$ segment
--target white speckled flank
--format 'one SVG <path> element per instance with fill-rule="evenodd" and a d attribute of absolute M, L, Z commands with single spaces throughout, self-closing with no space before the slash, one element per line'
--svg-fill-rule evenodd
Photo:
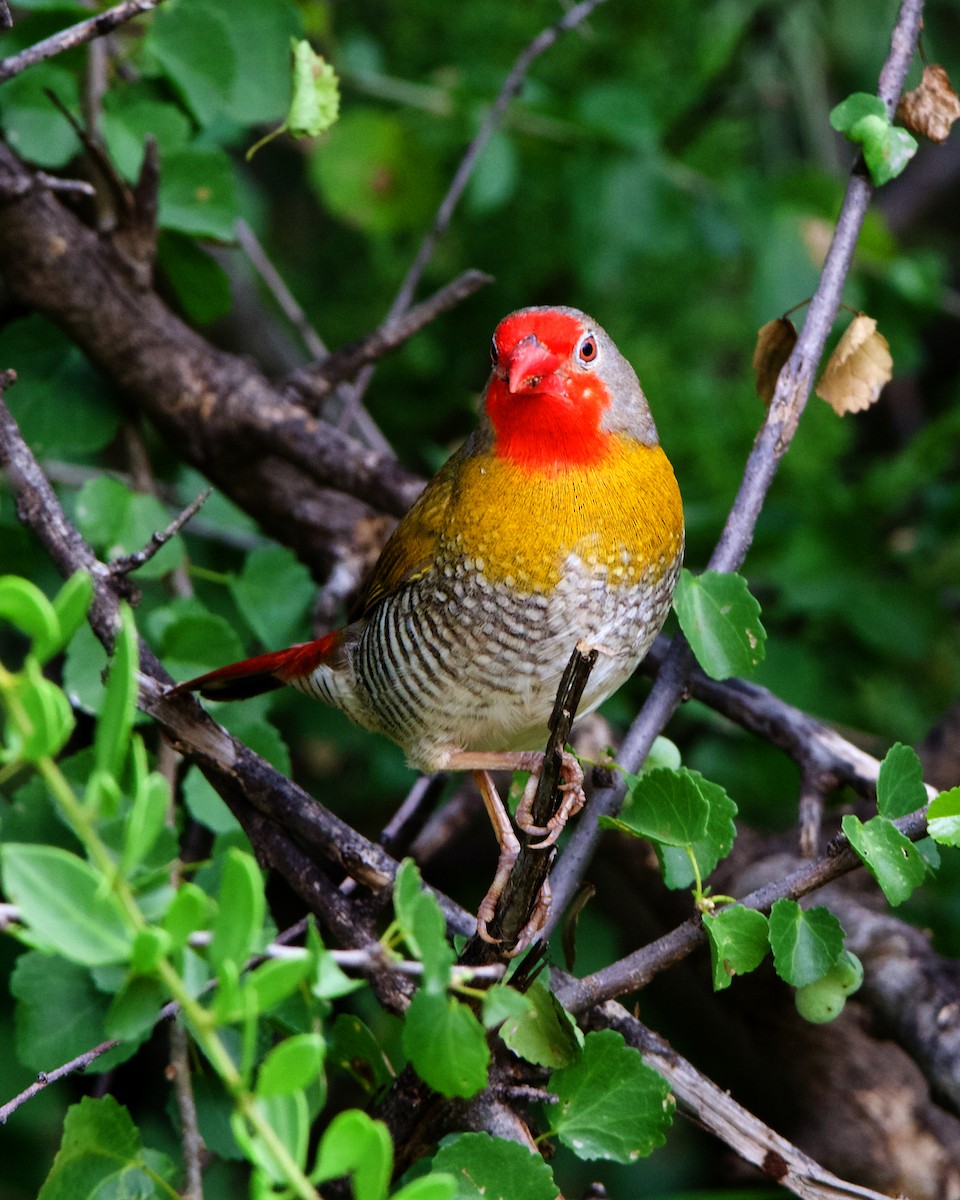
<path fill-rule="evenodd" d="M 678 552 L 671 564 L 648 565 L 639 578 L 628 554 L 612 569 L 571 556 L 556 587 L 549 594 L 516 592 L 506 581 L 491 583 L 475 560 L 455 559 L 428 571 L 372 610 L 347 646 L 350 671 L 319 668 L 294 686 L 338 707 L 363 726 L 385 733 L 406 748 L 411 765 L 429 771 L 441 769 L 452 751 L 531 749 L 543 747 L 559 681 L 572 651 L 581 639 L 601 650 L 579 710 L 582 717 L 615 692 L 635 670 L 665 620 L 682 556 Z"/>

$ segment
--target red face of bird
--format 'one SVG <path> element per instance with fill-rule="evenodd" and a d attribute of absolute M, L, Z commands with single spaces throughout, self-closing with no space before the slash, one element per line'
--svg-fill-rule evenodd
<path fill-rule="evenodd" d="M 530 469 L 560 469 L 597 464 L 607 455 L 612 435 L 623 432 L 647 444 L 657 444 L 656 430 L 635 373 L 605 331 L 593 319 L 578 310 L 561 306 L 523 309 L 506 317 L 497 327 L 491 347 L 493 370 L 486 393 L 486 410 L 493 428 L 495 452 Z"/>

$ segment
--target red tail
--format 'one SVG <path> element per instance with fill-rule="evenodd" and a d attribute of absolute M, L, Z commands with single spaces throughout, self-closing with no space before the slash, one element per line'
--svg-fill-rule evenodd
<path fill-rule="evenodd" d="M 195 690 L 208 699 L 233 700 L 249 698 L 283 686 L 293 679 L 308 675 L 326 660 L 331 659 L 344 640 L 341 631 L 335 631 L 316 640 L 258 656 L 225 666 L 176 685 L 169 694 L 174 695 Z"/>

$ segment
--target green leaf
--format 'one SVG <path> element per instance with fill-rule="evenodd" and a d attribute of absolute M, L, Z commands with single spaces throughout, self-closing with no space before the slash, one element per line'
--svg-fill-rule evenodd
<path fill-rule="evenodd" d="M 54 1065 L 68 1061 L 104 1040 L 104 1023 L 111 999 L 95 986 L 88 969 L 65 959 L 31 950 L 18 956 L 10 981 L 10 992 L 15 999 L 16 1045 L 17 1057 L 26 1066 L 36 1071 L 50 1070 Z M 109 1070 L 130 1057 L 137 1049 L 136 1043 L 129 1043 L 101 1055 L 87 1068 L 88 1072 L 98 1073 Z"/>
<path fill-rule="evenodd" d="M 89 714 L 97 713 L 102 703 L 104 691 L 103 678 L 107 663 L 106 651 L 88 625 L 84 624 L 76 631 L 67 648 L 63 671 L 63 686 L 74 707 Z"/>
<path fill-rule="evenodd" d="M 60 638 L 60 626 L 54 607 L 36 585 L 26 579 L 12 575 L 0 576 L 0 619 L 11 623 L 41 648 L 56 645 Z M 45 661 L 49 655 L 43 655 L 42 651 L 36 655 L 40 661 Z"/>
<path fill-rule="evenodd" d="M 767 919 L 760 912 L 738 905 L 732 905 L 714 914 L 704 914 L 703 922 L 710 944 L 714 991 L 718 991 L 730 986 L 734 976 L 749 973 L 761 964 L 769 948 Z"/>
<path fill-rule="evenodd" d="M 226 853 L 218 902 L 218 911 L 213 924 L 212 939 L 209 948 L 209 960 L 216 971 L 227 960 L 242 968 L 250 954 L 262 945 L 265 902 L 263 881 L 260 869 L 253 856 L 232 846 Z"/>
<path fill-rule="evenodd" d="M 190 935 L 204 928 L 212 916 L 214 905 L 208 894 L 192 882 L 183 882 L 177 889 L 162 919 L 163 926 L 170 935 L 173 948 L 179 949 L 185 945 Z"/>
<path fill-rule="evenodd" d="M 687 768 L 680 768 L 694 782 L 709 806 L 706 827 L 703 834 L 691 844 L 690 849 L 695 857 L 701 880 L 705 879 L 731 850 L 736 836 L 736 827 L 733 819 L 737 814 L 737 806 L 720 785 L 705 779 L 700 773 Z M 696 877 L 687 849 L 654 842 L 654 848 L 661 866 L 664 882 L 669 889 L 689 888 L 695 883 Z"/>
<path fill-rule="evenodd" d="M 889 125 L 883 132 L 882 136 L 865 140 L 863 147 L 864 157 L 874 183 L 879 187 L 901 174 L 918 149 L 918 144 L 915 138 L 906 130 L 896 126 Z"/>
<path fill-rule="evenodd" d="M 229 278 L 223 268 L 203 247 L 186 235 L 167 230 L 161 233 L 157 247 L 157 263 L 165 278 L 175 293 L 181 310 L 191 322 L 203 325 L 227 315 L 233 306 Z"/>
<path fill-rule="evenodd" d="M 167 1157 L 143 1148 L 140 1133 L 129 1114 L 112 1096 L 99 1099 L 86 1097 L 68 1110 L 64 1123 L 62 1140 L 51 1169 L 38 1195 L 38 1200 L 76 1200 L 80 1197 L 135 1196 L 139 1200 L 169 1200 L 174 1171 Z"/>
<path fill-rule="evenodd" d="M 455 1181 L 454 1200 L 556 1200 L 558 1192 L 551 1170 L 543 1158 L 518 1143 L 494 1137 L 486 1133 L 467 1133 L 458 1136 L 440 1148 L 432 1161 L 431 1178 L 434 1172 L 448 1172 Z"/>
<path fill-rule="evenodd" d="M 514 1020 L 524 1018 L 534 1010 L 534 1001 L 525 993 L 520 992 L 508 985 L 500 983 L 489 987 L 484 993 L 482 1003 L 482 1014 L 484 1026 L 489 1030 L 494 1029 L 508 1019 Z"/>
<path fill-rule="evenodd" d="M 159 653 L 168 671 L 176 678 L 185 679 L 224 663 L 243 658 L 243 646 L 235 631 L 225 618 L 212 614 L 191 612 L 177 618 L 167 626 L 159 640 Z"/>
<path fill-rule="evenodd" d="M 536 1065 L 553 1068 L 565 1066 L 574 1061 L 580 1053 L 583 1037 L 575 1022 L 563 1008 L 550 990 L 537 980 L 523 996 L 528 1005 L 525 1011 L 517 1015 L 507 1017 L 500 1029 L 501 1040 L 518 1056 Z"/>
<path fill-rule="evenodd" d="M 46 647 L 38 656 L 41 662 L 64 648 L 84 622 L 93 596 L 93 582 L 91 576 L 85 571 L 79 569 L 62 586 L 52 602 L 59 626 L 59 637 L 54 645 Z"/>
<path fill-rule="evenodd" d="M 393 1149 L 389 1134 L 383 1122 L 375 1121 L 359 1110 L 347 1110 L 334 1117 L 323 1136 L 318 1149 L 316 1165 L 310 1177 L 317 1185 L 349 1173 L 353 1178 L 353 1193 L 355 1200 L 382 1200 L 386 1197 L 393 1166 Z"/>
<path fill-rule="evenodd" d="M 112 164 L 128 182 L 136 183 L 143 164 L 146 138 L 150 135 L 154 139 L 162 163 L 172 153 L 182 149 L 189 141 L 192 131 L 190 119 L 178 105 L 149 97 L 133 98 L 126 87 L 122 93 L 110 90 L 104 94 L 102 131 Z"/>
<path fill-rule="evenodd" d="M 288 132 L 295 137 L 316 137 L 331 127 L 338 118 L 340 104 L 339 81 L 333 67 L 315 52 L 307 40 L 292 39 L 293 65 L 293 93 L 285 124 Z"/>
<path fill-rule="evenodd" d="M 881 764 L 877 784 L 878 809 L 881 816 L 894 820 L 924 806 L 927 802 L 927 795 L 923 780 L 922 766 L 916 752 L 909 746 L 897 742 L 887 753 Z"/>
<path fill-rule="evenodd" d="M 52 846 L 8 843 L 0 847 L 5 894 L 19 907 L 31 938 L 43 949 L 53 950 L 68 960 L 90 966 L 125 962 L 129 956 L 132 937 L 119 902 L 96 871 L 76 855 Z"/>
<path fill-rule="evenodd" d="M 234 239 L 234 225 L 239 213 L 239 201 L 236 176 L 229 158 L 222 150 L 188 147 L 168 156 L 163 166 L 158 203 L 158 224 L 160 228 L 200 237 L 206 237 L 228 242 Z"/>
<path fill-rule="evenodd" d="M 306 1088 L 315 1081 L 323 1069 L 326 1047 L 326 1043 L 322 1035 L 315 1033 L 302 1033 L 287 1038 L 271 1050 L 258 1071 L 255 1091 L 258 1096 L 280 1095 Z"/>
<path fill-rule="evenodd" d="M 237 75 L 236 52 L 227 19 L 207 5 L 181 0 L 168 1 L 153 14 L 144 43 L 144 51 L 156 61 L 201 126 L 208 124 L 224 112 Z"/>
<path fill-rule="evenodd" d="M 682 569 L 673 602 L 682 629 L 704 671 L 716 680 L 749 673 L 765 656 L 766 633 L 759 619 L 760 606 L 750 592 L 746 580 L 740 575 L 710 570 L 696 577 L 688 569 Z"/>
<path fill-rule="evenodd" d="M 53 323 L 37 314 L 23 319 L 12 321 L 0 332 L 0 359 L 16 369 L 19 383 L 6 393 L 5 399 L 34 455 L 78 461 L 105 446 L 115 437 L 121 413 L 113 388 Z"/>
<path fill-rule="evenodd" d="M 132 611 L 126 602 L 120 602 L 120 626 L 117 633 L 94 743 L 95 768 L 115 778 L 120 776 L 128 755 L 138 693 L 139 639 Z"/>
<path fill-rule="evenodd" d="M 313 949 L 312 939 L 316 937 L 317 945 L 315 949 L 316 965 L 315 972 L 311 985 L 311 992 L 316 998 L 326 1000 L 337 999 L 356 991 L 365 986 L 363 980 L 350 978 L 340 967 L 330 952 L 320 942 L 318 933 L 312 929 L 307 943 Z"/>
<path fill-rule="evenodd" d="M 291 38 L 303 35 L 303 17 L 295 0 L 274 0 L 268 5 L 259 0 L 200 0 L 203 9 L 219 16 L 227 27 L 236 64 L 236 70 L 225 113 L 232 120 L 247 125 L 268 124 L 281 119 L 288 106 L 291 92 L 289 47 Z M 191 6 L 197 5 L 197 0 L 191 0 Z"/>
<path fill-rule="evenodd" d="M 104 1022 L 104 1031 L 108 1037 L 125 1042 L 138 1042 L 144 1040 L 158 1022 L 161 1008 L 169 997 L 157 980 L 145 975 L 138 975 L 127 980 L 113 999 Z"/>
<path fill-rule="evenodd" d="M 193 766 L 188 771 L 183 781 L 182 790 L 183 801 L 191 817 L 214 833 L 224 833 L 241 829 L 240 825 L 225 802 L 212 787 L 197 767 Z"/>
<path fill-rule="evenodd" d="M 628 800 L 621 814 L 620 823 L 636 834 L 668 845 L 681 847 L 692 844 L 706 833 L 709 816 L 709 803 L 694 774 L 683 768 L 676 770 L 659 768 L 632 780 Z"/>
<path fill-rule="evenodd" d="M 849 96 L 832 110 L 829 117 L 831 126 L 839 132 L 847 134 L 863 119 L 870 116 L 886 119 L 887 113 L 884 103 L 877 95 L 859 92 Z"/>
<path fill-rule="evenodd" d="M 306 1164 L 310 1124 L 309 1106 L 305 1095 L 301 1090 L 291 1093 L 258 1097 L 254 1102 L 261 1116 L 269 1125 L 290 1156 L 302 1170 Z M 270 1149 L 245 1122 L 240 1112 L 236 1111 L 231 1115 L 230 1126 L 234 1137 L 249 1159 L 259 1167 L 274 1182 L 280 1184 L 289 1183 L 286 1171 Z"/>
<path fill-rule="evenodd" d="M 394 904 L 397 920 L 404 938 L 413 953 L 424 965 L 423 990 L 440 996 L 447 988 L 455 954 L 446 937 L 445 921 L 436 898 L 423 888 L 419 871 L 413 860 L 407 859 L 401 863 L 396 875 L 394 889 Z"/>
<path fill-rule="evenodd" d="M 855 93 L 833 109 L 830 115 L 830 124 L 846 136 L 848 140 L 861 145 L 865 161 L 875 185 L 880 186 L 899 175 L 918 148 L 916 140 L 905 130 L 892 125 L 885 106 L 880 98 L 866 93 Z"/>
<path fill-rule="evenodd" d="M 906 900 L 923 881 L 927 870 L 923 858 L 911 841 L 904 836 L 888 818 L 879 815 L 862 824 L 852 813 L 842 819 L 842 828 L 851 845 L 875 879 L 890 904 L 896 906 Z"/>
<path fill-rule="evenodd" d="M 452 1175 L 440 1173 L 432 1173 L 429 1175 L 412 1181 L 393 1194 L 390 1200 L 453 1200 L 457 1193 L 457 1182 Z"/>
<path fill-rule="evenodd" d="M 166 779 L 157 772 L 152 772 L 138 783 L 124 826 L 124 843 L 121 861 L 121 871 L 127 874 L 144 861 L 163 830 L 171 800 L 170 787 Z"/>
<path fill-rule="evenodd" d="M 821 906 L 804 911 L 794 900 L 780 899 L 772 907 L 769 918 L 769 937 L 777 973 L 786 982 L 796 987 L 802 987 L 821 979 L 836 961 L 843 947 L 844 933 L 839 921 L 828 909 Z"/>
<path fill-rule="evenodd" d="M 334 1021 L 328 1059 L 346 1071 L 369 1092 L 375 1092 L 392 1081 L 393 1075 L 380 1043 L 369 1028 L 357 1017 L 351 1014 L 341 1014 Z"/>
<path fill-rule="evenodd" d="M 310 182 L 329 212 L 347 224 L 374 235 L 384 235 L 421 227 L 433 211 L 438 190 L 436 159 L 425 150 L 410 127 L 399 117 L 384 111 L 354 106 L 343 114 L 308 160 Z"/>
<path fill-rule="evenodd" d="M 79 94 L 75 75 L 58 65 L 40 63 L 0 87 L 0 123 L 10 145 L 19 155 L 41 167 L 62 168 L 82 149 L 76 135 L 68 122 L 53 104 L 46 92 L 53 91 L 68 110 L 79 120 Z"/>
<path fill-rule="evenodd" d="M 483 1027 L 470 1009 L 452 997 L 428 992 L 421 987 L 414 995 L 405 1017 L 403 1029 L 403 1047 L 417 1073 L 431 1088 L 445 1096 L 472 1097 L 486 1085 L 490 1052 Z"/>
<path fill-rule="evenodd" d="M 316 587 L 308 570 L 286 547 L 270 546 L 256 549 L 246 556 L 241 574 L 231 580 L 230 590 L 243 616 L 260 641 L 269 646 L 281 645 L 293 640 L 297 633 L 302 631 L 307 613 L 316 593 Z"/>
<path fill-rule="evenodd" d="M 43 677 L 39 664 L 35 658 L 28 657 L 20 674 L 14 677 L 12 693 L 29 724 L 29 728 L 19 729 L 11 720 L 6 731 L 8 746 L 6 754 L 0 753 L 0 762 L 6 757 L 13 761 L 36 762 L 43 758 L 56 756 L 66 743 L 76 723 L 67 697 L 55 684 Z"/>
<path fill-rule="evenodd" d="M 219 1020 L 227 1024 L 243 1019 L 247 1013 L 264 1014 L 268 1013 L 297 990 L 309 976 L 313 965 L 305 954 L 301 959 L 271 960 L 263 963 L 245 976 L 241 987 L 232 998 L 234 1002 L 230 1004 L 218 1002 L 216 1011 Z"/>
<path fill-rule="evenodd" d="M 942 792 L 930 802 L 927 813 L 927 826 L 929 835 L 937 842 L 945 845 L 960 846 L 960 786 L 946 791 Z"/>
<path fill-rule="evenodd" d="M 143 974 L 149 974 L 155 971 L 159 963 L 169 952 L 172 942 L 171 936 L 163 926 L 150 926 L 136 933 L 132 946 L 130 961 L 132 971 Z"/>
<path fill-rule="evenodd" d="M 626 1045 L 621 1035 L 611 1030 L 587 1033 L 582 1054 L 577 1062 L 553 1073 L 547 1088 L 558 1096 L 558 1103 L 546 1108 L 553 1132 L 581 1159 L 607 1159 L 623 1163 L 635 1162 L 663 1144 L 672 1121 L 674 1103 L 666 1081 L 644 1064 L 638 1051 Z"/>

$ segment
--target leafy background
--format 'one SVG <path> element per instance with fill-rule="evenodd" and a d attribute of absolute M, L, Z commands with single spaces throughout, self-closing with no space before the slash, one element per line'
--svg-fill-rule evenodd
<path fill-rule="evenodd" d="M 541 59 L 487 150 L 423 283 L 428 290 L 469 266 L 488 271 L 496 281 L 380 364 L 367 406 L 404 463 L 426 475 L 469 430 L 486 371 L 486 338 L 505 311 L 528 303 L 571 302 L 597 315 L 638 369 L 685 496 L 689 566 L 701 569 L 722 525 L 762 412 L 749 369 L 756 328 L 811 294 L 852 151 L 828 126 L 829 109 L 848 92 L 873 88 L 896 6 L 872 1 L 659 0 L 640 6 L 613 0 Z M 250 224 L 327 344 L 337 347 L 381 321 L 469 139 L 520 48 L 561 11 L 547 0 L 438 7 L 429 0 L 337 6 L 308 0 L 169 0 L 154 15 L 117 35 L 101 129 L 119 171 L 134 179 L 146 131 L 156 135 L 162 162 L 159 261 L 170 297 L 217 343 L 249 353 L 278 374 L 308 357 L 230 239 L 238 215 Z M 849 730 L 871 750 L 922 740 L 957 694 L 960 681 L 960 528 L 956 183 L 958 152 L 924 146 L 907 175 L 882 191 L 864 233 L 845 300 L 876 317 L 891 346 L 897 376 L 873 411 L 844 421 L 813 400 L 764 511 L 746 569 L 770 638 L 757 679 L 788 700 Z M 47 323 L 3 305 L 0 365 L 15 361 L 21 381 L 8 398 L 28 440 L 53 472 L 80 528 L 103 554 L 137 549 L 170 511 L 100 472 L 129 470 L 121 402 L 97 371 Z M 139 623 L 173 675 L 187 675 L 257 648 L 309 636 L 312 582 L 290 553 L 263 543 L 249 519 L 215 496 L 188 539 L 193 597 L 174 596 L 161 573 L 184 559 L 178 542 L 147 571 Z M 365 831 L 376 832 L 413 779 L 397 750 L 293 695 L 220 710 L 218 718 Z M 772 829 L 795 821 L 796 771 L 784 760 L 691 703 L 671 725 L 687 764 L 726 786 L 749 819 Z M 14 148 L 47 170 L 69 169 L 79 145 L 43 88 L 78 112 L 85 52 L 77 50 L 0 87 L 0 124 Z M 242 152 L 287 109 L 289 36 L 308 33 L 342 76 L 342 119 L 317 143 L 273 142 L 247 164 Z M 4 1135 L 8 1162 L 0 1197 L 32 1196 L 55 1146 L 69 1087 L 43 1092 Z M 680 1128 L 660 1153 L 610 1187 L 661 1193 L 709 1180 L 713 1150 Z M 494 855 L 481 826 L 431 876 L 468 905 L 480 897 Z M 0 493 L 0 563 L 54 591 L 53 569 L 15 520 L 9 496 Z M 15 28 L 0 38 L 4 56 L 87 14 L 82 5 L 38 0 L 17 5 Z M 582 942 L 584 970 L 611 956 L 626 934 L 615 925 L 616 882 L 604 893 L 602 884 Z M 939 893 L 914 904 L 947 952 L 960 950 L 960 893 L 945 867 Z M 103 652 L 81 634 L 65 660 L 67 686 L 91 710 L 96 708 Z M 926 8 L 924 42 L 929 60 L 960 67 L 955 5 L 943 0 Z M 57 841 L 55 820 L 31 787 L 2 799 L 5 836 L 38 830 Z M 164 494 L 186 503 L 202 482 L 147 430 L 147 445 Z M 138 1094 L 140 1069 L 119 1072 L 114 1094 L 133 1105 L 154 1146 L 174 1137 L 164 1113 Z M 231 817 L 194 772 L 184 784 L 189 811 L 221 838 L 233 838 Z M 3 1094 L 11 1094 L 30 1078 L 15 1062 L 10 1011 L 0 1023 Z M 636 680 L 608 705 L 614 724 L 630 719 L 647 685 Z M 695 1035 L 666 1023 L 663 1030 L 687 1050 Z M 674 1007 L 651 990 L 649 1019 Z M 0 948 L 5 973 L 16 956 L 6 940 Z"/>

